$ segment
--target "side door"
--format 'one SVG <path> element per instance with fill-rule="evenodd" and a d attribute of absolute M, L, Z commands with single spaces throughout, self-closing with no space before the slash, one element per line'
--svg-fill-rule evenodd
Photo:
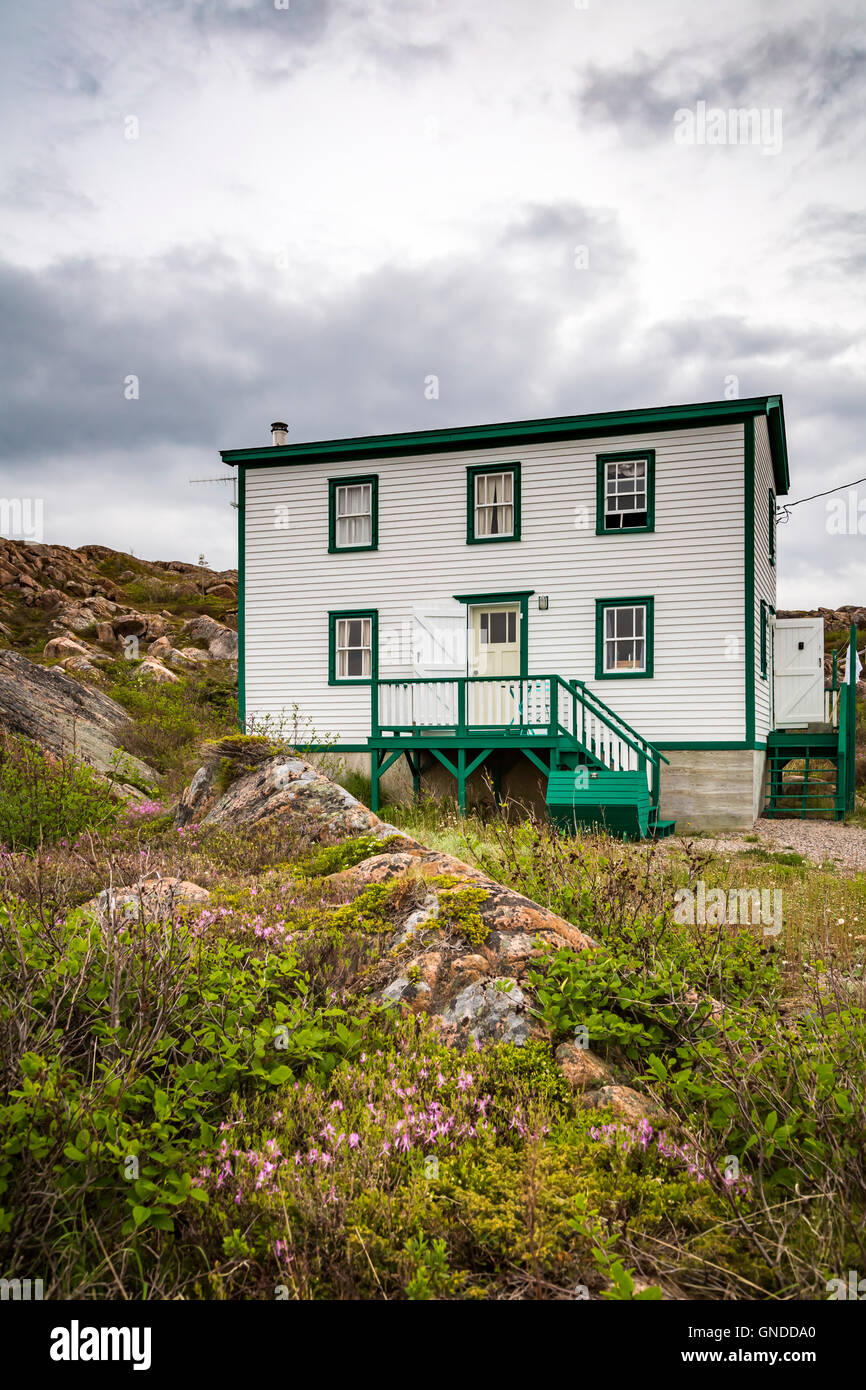
<path fill-rule="evenodd" d="M 773 657 L 773 690 L 774 724 L 776 728 L 799 727 L 824 721 L 824 627 L 822 618 L 777 619 L 774 624 Z"/>

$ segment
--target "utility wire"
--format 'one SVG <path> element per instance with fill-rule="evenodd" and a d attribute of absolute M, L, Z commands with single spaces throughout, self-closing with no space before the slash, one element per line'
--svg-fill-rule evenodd
<path fill-rule="evenodd" d="M 866 476 L 853 481 L 827 490 L 796 501 L 777 505 L 777 522 L 784 524 L 790 520 L 790 510 L 794 507 L 821 498 L 857 485 L 866 481 Z"/>

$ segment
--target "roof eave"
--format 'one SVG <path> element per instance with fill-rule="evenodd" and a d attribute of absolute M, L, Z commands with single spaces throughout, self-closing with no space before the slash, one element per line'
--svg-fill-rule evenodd
<path fill-rule="evenodd" d="M 641 410 L 605 412 L 595 415 L 567 416 L 444 429 L 366 436 L 244 449 L 220 450 L 221 459 L 229 466 L 269 466 L 358 459 L 467 450 L 480 447 L 515 446 L 529 442 L 631 432 L 653 427 L 672 428 L 722 421 L 730 422 L 761 414 L 767 416 L 777 494 L 787 493 L 789 482 L 781 395 L 738 400 L 707 402 L 671 407 L 654 407 Z"/>

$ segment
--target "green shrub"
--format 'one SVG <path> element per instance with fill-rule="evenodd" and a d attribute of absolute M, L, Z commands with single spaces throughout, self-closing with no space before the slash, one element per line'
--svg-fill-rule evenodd
<path fill-rule="evenodd" d="M 70 759 L 54 759 L 26 740 L 5 736 L 0 743 L 0 843 L 12 850 L 33 850 L 41 844 L 76 838 L 83 831 L 110 825 L 117 820 L 121 808 L 111 781 L 100 777 L 85 765 Z"/>

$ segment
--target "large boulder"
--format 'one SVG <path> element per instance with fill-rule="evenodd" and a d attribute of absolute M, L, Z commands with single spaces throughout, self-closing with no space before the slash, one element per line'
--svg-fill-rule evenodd
<path fill-rule="evenodd" d="M 43 656 L 48 660 L 58 660 L 66 658 L 79 656 L 90 657 L 91 653 L 89 646 L 78 641 L 69 634 L 50 639 L 43 649 Z"/>
<path fill-rule="evenodd" d="M 189 644 L 204 645 L 212 658 L 222 660 L 238 660 L 238 634 L 227 626 L 206 615 L 201 615 L 185 622 L 181 632 Z"/>
<path fill-rule="evenodd" d="M 133 886 L 103 891 L 84 905 L 82 910 L 92 912 L 103 920 L 112 921 L 160 918 L 173 915 L 178 908 L 203 904 L 209 900 L 210 894 L 208 890 L 192 882 L 174 877 L 152 877 L 141 881 Z"/>
<path fill-rule="evenodd" d="M 177 683 L 179 678 L 158 660 L 148 656 L 141 662 L 137 672 L 138 677 L 158 684 Z"/>
<path fill-rule="evenodd" d="M 28 738 L 56 756 L 75 756 L 101 773 L 115 772 L 119 760 L 136 781 L 152 784 L 160 781 L 159 774 L 142 762 L 119 749 L 119 740 L 124 730 L 131 725 L 130 716 L 118 703 L 102 692 L 75 680 L 58 669 L 39 666 L 15 651 L 0 651 L 0 727 Z"/>
<path fill-rule="evenodd" d="M 184 795 L 176 813 L 178 824 L 184 824 L 195 817 L 205 824 L 252 824 L 273 816 L 279 817 L 291 833 L 321 844 L 335 844 L 353 836 L 374 831 L 384 823 L 346 791 L 305 761 L 287 754 L 274 757 L 237 776 L 224 793 L 217 797 L 218 773 L 212 768 L 202 769 Z"/>

